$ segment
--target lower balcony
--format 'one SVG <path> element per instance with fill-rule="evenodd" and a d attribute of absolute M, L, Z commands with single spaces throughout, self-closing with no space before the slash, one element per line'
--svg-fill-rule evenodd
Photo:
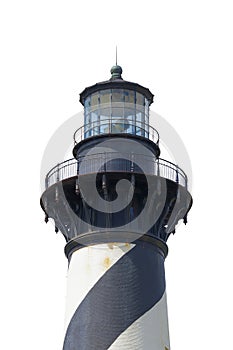
<path fill-rule="evenodd" d="M 76 176 L 97 173 L 123 172 L 128 173 L 136 173 L 148 175 L 153 175 L 165 178 L 179 184 L 187 189 L 187 176 L 181 168 L 173 163 L 163 159 L 154 157 L 153 156 L 149 157 L 141 154 L 129 153 L 124 154 L 115 152 L 109 152 L 105 153 L 100 153 L 78 157 L 77 159 L 73 158 L 58 164 L 50 170 L 45 179 L 45 185 L 46 189 L 58 182 Z"/>

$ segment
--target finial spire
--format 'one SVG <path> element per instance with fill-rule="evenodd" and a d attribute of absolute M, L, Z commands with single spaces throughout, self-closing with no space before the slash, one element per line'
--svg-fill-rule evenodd
<path fill-rule="evenodd" d="M 118 65 L 118 57 L 117 46 L 116 44 L 116 49 L 115 56 L 116 62 L 115 67 L 114 65 L 111 69 L 111 73 L 112 75 L 110 79 L 111 80 L 122 79 L 121 74 L 122 74 L 122 70 L 121 66 Z"/>
<path fill-rule="evenodd" d="M 112 75 L 110 80 L 121 79 L 123 78 L 121 76 L 122 72 L 122 68 L 118 65 L 114 66 L 111 69 L 111 73 Z"/>

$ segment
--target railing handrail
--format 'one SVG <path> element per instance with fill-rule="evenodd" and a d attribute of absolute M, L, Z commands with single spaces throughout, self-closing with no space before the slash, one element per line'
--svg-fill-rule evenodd
<path fill-rule="evenodd" d="M 62 165 L 71 161 L 74 161 L 74 163 L 78 161 L 76 160 L 78 159 L 72 158 L 69 159 L 64 161 L 60 163 L 56 163 L 58 164 L 56 165 L 52 168 L 50 170 L 47 174 L 46 177 L 47 177 L 53 174 L 52 171 L 58 168 L 59 168 L 60 170 Z M 63 167 L 67 166 L 69 165 L 65 165 Z"/>
<path fill-rule="evenodd" d="M 153 142 L 155 137 L 156 139 L 156 145 L 159 141 L 159 137 L 160 138 L 158 131 L 148 123 L 140 121 L 133 119 L 121 118 L 115 117 L 111 117 L 113 118 L 109 118 L 100 120 L 93 121 L 89 123 L 85 124 L 80 127 L 75 131 L 73 137 L 74 142 L 75 146 L 76 144 L 84 139 L 84 134 L 94 129 L 94 128 L 98 128 L 101 126 L 115 124 L 122 124 L 122 122 L 126 122 L 123 124 L 128 124 L 131 126 L 136 127 L 148 134 L 146 138 L 150 139 L 150 135 L 152 138 Z M 101 135 L 108 134 L 114 134 L 110 131 L 106 133 L 102 132 L 98 133 Z M 130 134 L 134 135 L 134 134 L 127 132 L 119 132 L 119 134 Z M 77 135 L 80 134 L 78 141 L 77 139 Z M 93 136 L 95 135 L 90 135 L 92 136 L 85 137 L 88 138 Z"/>
<path fill-rule="evenodd" d="M 63 174 L 63 170 L 70 167 L 72 170 L 72 166 L 77 165 L 79 161 L 83 159 L 88 160 L 89 157 L 93 159 L 93 156 L 97 156 L 101 157 L 104 156 L 118 153 L 121 155 L 123 154 L 120 152 L 104 152 L 88 155 L 78 157 L 78 159 L 72 158 L 60 163 L 55 166 L 48 172 L 46 176 L 45 183 L 46 189 L 52 185 L 67 178 L 79 175 L 78 174 L 78 168 L 75 168 L 75 171 L 69 171 L 68 176 Z M 167 160 L 160 158 L 155 158 L 151 156 L 140 154 L 128 152 L 135 157 L 140 156 L 151 158 L 153 162 L 158 164 L 159 174 L 163 168 L 167 168 L 173 170 L 177 176 L 177 180 L 174 182 L 179 182 L 180 177 L 183 177 L 184 185 L 187 189 L 187 183 L 188 181 L 187 176 L 183 170 L 177 165 Z M 170 180 L 175 181 L 172 180 L 172 176 L 170 176 Z M 169 177 L 161 176 L 164 177 L 169 179 Z M 127 154 L 127 152 L 124 153 Z"/>
<path fill-rule="evenodd" d="M 167 163 L 171 165 L 172 170 L 173 169 L 172 167 L 175 167 L 175 169 L 180 171 L 180 175 L 181 173 L 185 179 L 186 178 L 187 180 L 187 176 L 186 174 L 179 166 L 175 164 L 170 161 L 166 160 L 162 158 L 161 158 L 156 159 L 160 162 L 161 161 Z M 165 163 L 164 165 L 166 166 Z"/>

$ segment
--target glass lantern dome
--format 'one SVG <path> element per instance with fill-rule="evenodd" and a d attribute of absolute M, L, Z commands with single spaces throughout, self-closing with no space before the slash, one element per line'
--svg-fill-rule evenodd
<path fill-rule="evenodd" d="M 122 72 L 122 68 L 117 65 L 110 70 L 112 75 L 110 80 L 96 84 L 85 89 L 80 95 L 80 101 L 84 106 L 84 122 L 83 137 L 84 139 L 103 134 L 114 134 L 125 133 L 148 138 L 150 133 L 149 118 L 149 107 L 153 100 L 153 94 L 146 88 L 138 84 L 123 80 L 121 76 Z"/>

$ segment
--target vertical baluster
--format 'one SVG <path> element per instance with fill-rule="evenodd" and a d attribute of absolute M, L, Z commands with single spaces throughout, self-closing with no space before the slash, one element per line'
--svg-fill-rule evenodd
<path fill-rule="evenodd" d="M 80 158 L 78 156 L 77 163 L 77 175 L 79 175 L 79 169 L 80 163 L 79 165 L 80 161 Z"/>
<path fill-rule="evenodd" d="M 133 172 L 134 172 L 134 155 L 135 154 L 131 153 L 131 166 L 130 171 Z"/>
<path fill-rule="evenodd" d="M 49 186 L 49 179 L 48 174 L 45 179 L 45 188 L 46 190 Z"/>
<path fill-rule="evenodd" d="M 179 185 L 179 177 L 178 168 L 176 168 L 176 181 Z"/>
<path fill-rule="evenodd" d="M 59 167 L 59 162 L 57 165 L 56 176 L 57 174 L 56 178 L 56 182 L 59 182 L 60 180 Z"/>
<path fill-rule="evenodd" d="M 106 174 L 106 161 L 107 153 L 108 152 L 104 153 L 104 171 Z"/>

